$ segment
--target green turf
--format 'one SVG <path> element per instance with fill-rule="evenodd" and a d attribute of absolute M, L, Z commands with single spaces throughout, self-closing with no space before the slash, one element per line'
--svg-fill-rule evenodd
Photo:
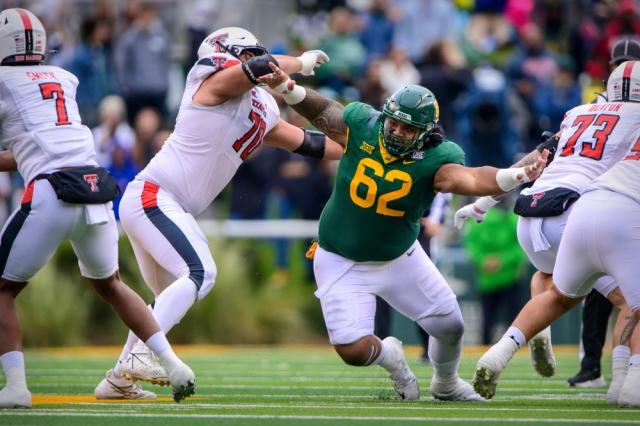
<path fill-rule="evenodd" d="M 532 371 L 526 350 L 519 354 L 503 374 L 496 397 L 489 403 L 446 403 L 433 401 L 428 390 L 431 367 L 418 362 L 416 348 L 409 350 L 410 363 L 420 380 L 422 397 L 420 402 L 406 403 L 398 400 L 383 370 L 377 367 L 357 368 L 344 365 L 328 347 L 306 348 L 259 348 L 218 348 L 194 351 L 184 348 L 177 350 L 195 371 L 198 379 L 196 397 L 177 405 L 171 401 L 121 402 L 104 403 L 85 398 L 87 402 L 37 404 L 30 410 L 0 410 L 0 425 L 96 425 L 100 424 L 235 425 L 265 426 L 278 425 L 399 425 L 422 424 L 470 425 L 515 424 L 521 425 L 590 424 L 640 424 L 640 411 L 609 406 L 604 401 L 606 389 L 577 389 L 568 387 L 564 379 L 574 373 L 577 365 L 575 353 L 565 352 L 559 356 L 558 374 L 552 379 L 542 379 Z M 27 351 L 28 377 L 30 388 L 36 398 L 54 395 L 92 395 L 93 389 L 117 354 L 113 353 L 79 351 L 71 354 L 46 351 Z M 478 353 L 465 355 L 461 365 L 461 376 L 467 380 L 471 377 Z M 162 397 L 170 397 L 169 388 L 146 385 Z"/>

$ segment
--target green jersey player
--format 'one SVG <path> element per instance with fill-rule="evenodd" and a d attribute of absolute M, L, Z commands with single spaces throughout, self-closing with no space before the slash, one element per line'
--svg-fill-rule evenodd
<path fill-rule="evenodd" d="M 377 364 L 388 370 L 396 390 L 404 400 L 419 400 L 419 388 L 415 376 L 407 366 L 399 339 L 392 337 L 381 340 L 373 334 L 376 295 L 381 297 L 397 310 L 418 323 L 431 337 L 429 353 L 434 369 L 430 391 L 438 400 L 483 401 L 470 385 L 457 377 L 464 325 L 456 297 L 417 241 L 420 217 L 429 206 L 436 191 L 475 195 L 497 194 L 538 176 L 546 160 L 546 153 L 535 163 L 524 168 L 499 170 L 491 167 L 464 168 L 464 154 L 458 145 L 443 138 L 438 122 L 438 104 L 433 94 L 424 87 L 411 85 L 398 90 L 386 101 L 382 113 L 363 103 L 354 102 L 344 107 L 312 90 L 302 88 L 283 76 L 280 84 L 270 84 L 284 95 L 285 101 L 327 135 L 344 145 L 345 151 L 340 161 L 333 193 L 320 218 L 319 243 L 314 258 L 314 272 L 318 288 L 315 294 L 320 300 L 331 344 L 346 363 L 358 366 Z M 275 66 L 275 75 L 282 75 Z"/>

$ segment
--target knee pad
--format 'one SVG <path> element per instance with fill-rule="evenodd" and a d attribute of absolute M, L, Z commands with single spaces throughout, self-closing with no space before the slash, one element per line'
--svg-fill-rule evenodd
<path fill-rule="evenodd" d="M 464 333 L 464 322 L 460 310 L 457 306 L 453 311 L 445 315 L 434 315 L 423 318 L 417 321 L 420 326 L 430 335 L 436 338 L 453 344 L 461 340 Z"/>
<path fill-rule="evenodd" d="M 209 265 L 204 265 L 202 273 L 202 282 L 198 291 L 197 296 L 198 300 L 204 297 L 214 288 L 217 275 L 217 268 L 214 262 Z"/>

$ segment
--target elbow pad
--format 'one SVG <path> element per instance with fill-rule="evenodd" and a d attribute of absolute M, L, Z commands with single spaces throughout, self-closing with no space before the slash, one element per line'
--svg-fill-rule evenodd
<path fill-rule="evenodd" d="M 304 133 L 304 138 L 302 144 L 296 149 L 293 152 L 303 156 L 319 159 L 323 158 L 325 152 L 326 136 L 322 132 L 311 130 L 303 129 Z"/>
<path fill-rule="evenodd" d="M 262 76 L 273 72 L 269 66 L 269 62 L 273 63 L 277 66 L 279 66 L 278 62 L 272 55 L 268 54 L 253 57 L 246 61 L 242 63 L 242 68 L 244 72 L 247 77 L 253 84 L 258 85 L 259 83 L 256 79 Z"/>

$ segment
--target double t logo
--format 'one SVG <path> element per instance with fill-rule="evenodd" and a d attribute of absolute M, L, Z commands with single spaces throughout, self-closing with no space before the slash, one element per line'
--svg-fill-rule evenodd
<path fill-rule="evenodd" d="M 97 174 L 85 174 L 87 175 L 83 175 L 84 180 L 89 184 L 91 188 L 91 192 L 97 192 L 99 191 L 98 184 L 98 178 Z"/>

